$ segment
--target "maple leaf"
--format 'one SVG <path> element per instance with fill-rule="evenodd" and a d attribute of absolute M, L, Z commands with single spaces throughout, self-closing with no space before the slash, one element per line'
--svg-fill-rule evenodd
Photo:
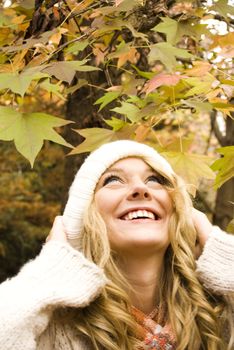
<path fill-rule="evenodd" d="M 214 41 L 213 42 L 210 47 L 210 49 L 212 49 L 219 46 L 219 47 L 223 48 L 227 46 L 233 45 L 234 39 L 234 32 L 229 32 L 228 34 L 222 35 L 215 35 L 210 38 Z"/>
<path fill-rule="evenodd" d="M 211 166 L 211 167 L 214 171 L 218 171 L 218 173 L 215 180 L 215 188 L 220 188 L 223 184 L 234 176 L 234 146 L 226 146 L 228 147 L 224 147 L 217 149 L 217 152 L 221 154 L 223 156 L 222 157 L 214 162 Z"/>
<path fill-rule="evenodd" d="M 91 152 L 103 144 L 112 141 L 117 140 L 116 133 L 112 130 L 107 129 L 103 128 L 88 128 L 86 129 L 72 129 L 76 132 L 85 138 L 85 140 L 80 144 L 73 149 L 69 154 L 70 155 L 78 154 L 86 152 Z"/>
<path fill-rule="evenodd" d="M 22 98 L 29 87 L 29 86 L 33 79 L 34 80 L 39 80 L 43 78 L 48 77 L 48 74 L 42 73 L 38 71 L 38 67 L 34 67 L 23 71 L 20 73 L 16 72 L 8 73 L 0 73 L 0 89 L 9 89 L 13 92 L 22 96 Z"/>
<path fill-rule="evenodd" d="M 127 117 L 130 121 L 134 123 L 134 122 L 138 122 L 142 117 L 140 113 L 140 109 L 135 105 L 131 103 L 126 102 L 122 102 L 120 107 L 116 107 L 111 110 L 117 113 L 121 114 Z"/>
<path fill-rule="evenodd" d="M 43 140 L 48 140 L 65 146 L 73 149 L 73 146 L 65 141 L 53 128 L 63 126 L 72 122 L 72 121 L 61 119 L 45 113 L 21 113 L 9 107 L 0 107 L 0 139 L 6 141 L 14 141 L 16 148 L 30 163 L 32 168 L 36 157 L 43 145 Z"/>
<path fill-rule="evenodd" d="M 163 152 L 162 155 L 164 155 L 171 164 L 176 173 L 177 173 L 184 179 L 186 183 L 190 185 L 190 190 L 193 195 L 195 195 L 195 189 L 197 188 L 201 178 L 214 179 L 215 175 L 211 169 L 208 164 L 210 163 L 210 158 L 206 156 L 198 154 L 192 154 L 184 152 Z"/>
<path fill-rule="evenodd" d="M 185 77 L 177 74 L 168 74 L 162 73 L 155 76 L 147 82 L 143 90 L 142 91 L 147 93 L 145 94 L 148 94 L 153 91 L 157 88 L 163 85 L 170 86 L 175 86 L 181 79 Z"/>
<path fill-rule="evenodd" d="M 103 109 L 106 105 L 110 103 L 119 97 L 121 93 L 120 91 L 109 91 L 100 98 L 97 100 L 96 100 L 94 104 L 100 104 L 100 106 L 99 111 Z"/>
<path fill-rule="evenodd" d="M 178 48 L 173 46 L 169 43 L 165 42 L 161 42 L 151 46 L 151 50 L 148 56 L 149 63 L 153 63 L 158 60 L 162 62 L 166 68 L 170 71 L 177 65 L 176 57 L 189 59 L 193 57 L 194 56 L 187 51 L 188 50 L 180 49 Z"/>
<path fill-rule="evenodd" d="M 196 25 L 191 21 L 177 21 L 168 17 L 162 17 L 161 20 L 163 21 L 151 29 L 156 32 L 165 33 L 167 38 L 167 42 L 171 44 L 175 44 L 179 42 L 184 35 L 189 36 L 193 38 L 194 39 L 199 39 L 202 33 L 203 34 L 204 34 L 206 25 L 202 24 Z"/>
<path fill-rule="evenodd" d="M 54 62 L 50 64 L 45 68 L 42 70 L 45 72 L 55 76 L 58 80 L 66 81 L 70 84 L 72 81 L 75 75 L 76 71 L 80 71 L 84 72 L 91 71 L 100 70 L 99 68 L 91 66 L 84 64 L 88 61 L 85 59 L 81 61 L 68 61 Z"/>
<path fill-rule="evenodd" d="M 135 63 L 136 59 L 137 50 L 129 45 L 131 44 L 126 44 L 125 41 L 123 41 L 117 46 L 117 50 L 114 52 L 108 55 L 108 58 L 118 58 L 118 60 L 117 67 L 119 68 L 123 66 L 127 61 L 130 61 L 131 63 Z"/>
<path fill-rule="evenodd" d="M 226 0 L 219 0 L 215 2 L 214 1 L 214 5 L 209 7 L 209 11 L 214 11 L 221 15 L 226 19 L 228 14 L 234 16 L 234 7 L 230 5 L 228 5 L 228 1 Z"/>
<path fill-rule="evenodd" d="M 205 61 L 192 61 L 193 67 L 189 69 L 185 70 L 185 72 L 183 72 L 189 76 L 197 77 L 201 77 L 203 76 L 211 70 L 212 66 L 209 62 Z"/>
<path fill-rule="evenodd" d="M 219 111 L 227 115 L 232 118 L 233 118 L 233 115 L 232 117 L 231 112 L 234 112 L 234 105 L 229 103 L 221 102 L 217 102 L 219 103 L 213 102 L 215 103 L 212 103 L 213 108 L 214 108 Z"/>
<path fill-rule="evenodd" d="M 196 95 L 205 94 L 209 92 L 211 90 L 215 83 L 219 84 L 219 80 L 218 82 L 213 75 L 209 73 L 208 72 L 205 76 L 198 78 L 200 77 L 195 77 L 187 78 L 185 82 L 192 86 L 193 86 L 184 96 L 184 97 L 188 97 Z"/>
<path fill-rule="evenodd" d="M 110 118 L 112 119 L 104 119 L 104 121 L 107 125 L 111 126 L 113 131 L 117 131 L 123 128 L 124 127 L 129 125 L 128 123 L 118 118 L 112 117 Z"/>

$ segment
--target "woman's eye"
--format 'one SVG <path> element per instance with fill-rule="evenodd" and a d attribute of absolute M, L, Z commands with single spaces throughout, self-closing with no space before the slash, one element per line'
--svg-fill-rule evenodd
<path fill-rule="evenodd" d="M 160 176 L 156 175 L 152 175 L 147 178 L 147 182 L 156 182 L 160 184 L 162 183 L 162 182 L 160 178 Z"/>
<path fill-rule="evenodd" d="M 104 179 L 103 183 L 103 187 L 104 186 L 111 183 L 117 182 L 121 182 L 121 181 L 120 177 L 119 177 L 115 175 L 112 175 L 108 176 L 108 177 Z"/>

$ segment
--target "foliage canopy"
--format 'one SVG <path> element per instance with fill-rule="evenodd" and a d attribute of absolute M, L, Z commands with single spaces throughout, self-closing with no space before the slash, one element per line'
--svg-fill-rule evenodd
<path fill-rule="evenodd" d="M 234 6 L 225 0 L 206 1 L 102 0 L 85 0 L 81 1 L 69 0 L 24 0 L 5 4 L 0 9 L 0 96 L 2 105 L 0 112 L 0 140 L 14 140 L 17 150 L 27 158 L 32 165 L 45 140 L 49 140 L 72 148 L 71 154 L 77 154 L 92 150 L 106 141 L 124 138 L 132 138 L 138 141 L 149 143 L 163 154 L 186 179 L 190 183 L 197 185 L 198 177 L 215 178 L 207 157 L 191 154 L 197 130 L 190 130 L 187 125 L 200 117 L 205 118 L 211 113 L 222 113 L 223 118 L 232 118 L 234 110 L 232 102 L 234 86 L 232 61 L 234 52 L 234 35 L 233 26 Z M 109 110 L 109 118 L 104 120 L 106 128 L 77 129 L 76 131 L 85 138 L 84 142 L 74 147 L 64 140 L 58 133 L 61 129 L 52 130 L 69 123 L 41 110 L 37 98 L 50 98 L 52 102 L 58 104 L 83 86 L 101 90 L 103 95 L 95 101 L 93 108 L 99 108 L 98 115 L 102 117 L 102 110 Z M 224 159 L 215 161 L 212 169 L 219 171 L 215 181 L 218 188 L 234 174 L 233 166 L 227 167 L 233 160 L 233 147 L 224 147 L 219 152 L 224 155 Z M 105 78 L 99 85 L 93 83 L 96 74 L 103 74 Z"/>

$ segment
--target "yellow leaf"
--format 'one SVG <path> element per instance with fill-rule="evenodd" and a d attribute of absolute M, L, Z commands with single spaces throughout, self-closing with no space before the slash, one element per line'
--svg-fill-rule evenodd
<path fill-rule="evenodd" d="M 177 173 L 184 179 L 187 184 L 192 185 L 197 188 L 201 178 L 214 179 L 215 175 L 208 165 L 211 160 L 209 157 L 203 155 L 197 154 L 191 154 L 183 152 L 163 152 L 162 154 L 171 164 L 176 173 Z"/>
<path fill-rule="evenodd" d="M 193 64 L 193 68 L 185 70 L 185 72 L 183 72 L 189 76 L 197 77 L 201 77 L 205 75 L 205 74 L 209 72 L 212 67 L 211 64 L 205 61 L 195 61 L 191 64 Z"/>
<path fill-rule="evenodd" d="M 25 15 L 21 15 L 19 16 L 14 16 L 14 18 L 10 21 L 14 24 L 21 24 L 24 20 L 26 17 Z"/>
<path fill-rule="evenodd" d="M 88 129 L 83 129 L 73 130 L 85 138 L 85 140 L 71 151 L 68 155 L 78 154 L 86 152 L 90 152 L 94 150 L 103 144 L 117 139 L 116 134 L 113 130 L 106 129 L 102 128 L 86 128 Z"/>

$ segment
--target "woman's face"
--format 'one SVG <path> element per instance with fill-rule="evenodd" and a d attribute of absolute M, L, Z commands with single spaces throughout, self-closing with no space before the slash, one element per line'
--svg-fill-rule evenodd
<path fill-rule="evenodd" d="M 172 201 L 167 191 L 162 184 L 162 177 L 155 172 L 152 168 L 141 159 L 132 157 L 120 160 L 113 165 L 103 174 L 98 183 L 95 194 L 95 202 L 98 210 L 105 222 L 111 247 L 117 252 L 142 253 L 147 250 L 155 252 L 159 251 L 164 253 L 169 244 L 169 236 L 168 232 L 169 222 L 173 208 Z"/>

